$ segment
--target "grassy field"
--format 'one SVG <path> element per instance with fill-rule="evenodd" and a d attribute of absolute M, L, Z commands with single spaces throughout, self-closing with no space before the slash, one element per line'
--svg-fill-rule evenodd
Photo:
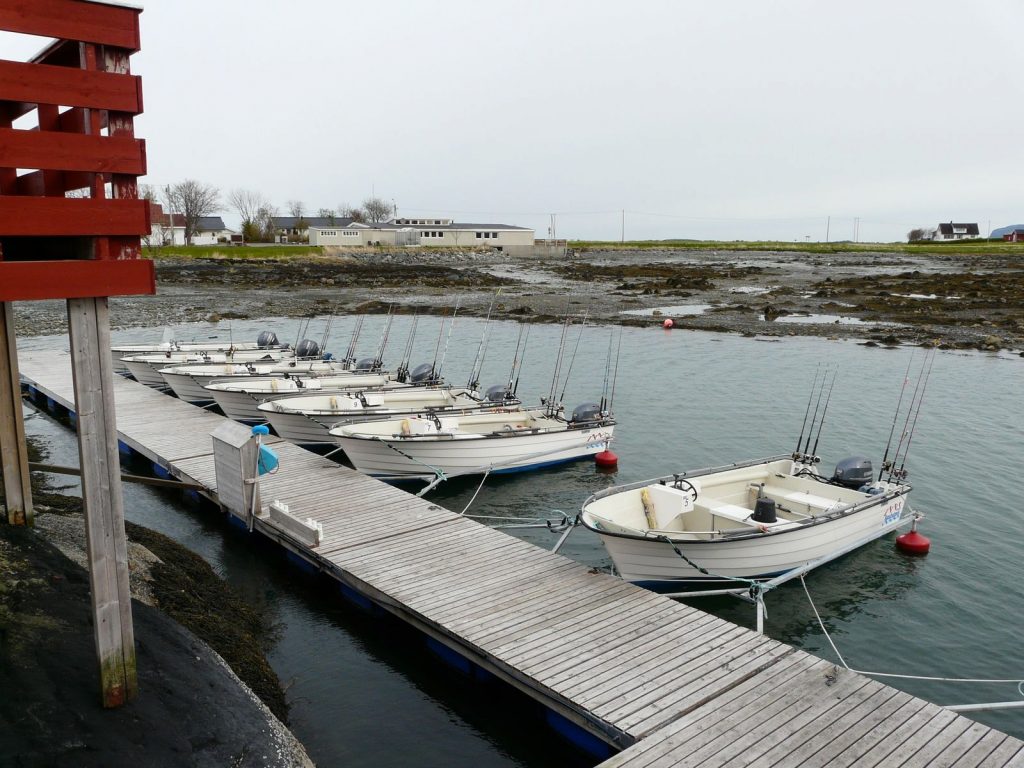
<path fill-rule="evenodd" d="M 611 250 L 649 250 L 653 249 L 686 250 L 763 251 L 819 253 L 896 252 L 929 254 L 974 253 L 981 255 L 1024 254 L 1024 243 L 1014 243 L 999 241 L 973 240 L 941 242 L 903 243 L 860 243 L 844 242 L 824 243 L 818 242 L 738 241 L 660 240 L 656 241 L 628 241 L 624 243 L 613 241 L 569 241 L 569 247 L 580 251 Z"/>
<path fill-rule="evenodd" d="M 231 258 L 283 259 L 304 256 L 322 256 L 323 248 L 319 246 L 297 245 L 265 245 L 253 246 L 249 245 L 237 246 L 224 244 L 215 246 L 163 246 L 144 250 L 144 255 L 150 258 Z"/>

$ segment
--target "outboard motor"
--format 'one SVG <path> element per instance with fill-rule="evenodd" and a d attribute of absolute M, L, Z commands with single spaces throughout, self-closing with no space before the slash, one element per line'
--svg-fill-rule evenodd
<path fill-rule="evenodd" d="M 765 496 L 759 496 L 755 502 L 755 506 L 752 518 L 753 522 L 760 523 L 769 524 L 777 522 L 776 506 L 776 502 L 772 499 Z"/>
<path fill-rule="evenodd" d="M 271 331 L 263 331 L 258 334 L 257 341 L 257 345 L 259 349 L 266 349 L 277 346 L 279 342 L 275 333 Z"/>
<path fill-rule="evenodd" d="M 855 456 L 841 460 L 837 465 L 831 481 L 848 488 L 857 489 L 873 481 L 873 469 L 871 459 L 861 456 Z"/>
<path fill-rule="evenodd" d="M 601 406 L 596 403 L 584 403 L 577 406 L 573 411 L 571 421 L 574 423 L 595 422 L 601 420 Z"/>
<path fill-rule="evenodd" d="M 428 363 L 424 363 L 415 367 L 410 374 L 410 383 L 423 383 L 433 378 L 434 372 L 432 364 Z"/>
<path fill-rule="evenodd" d="M 499 384 L 488 388 L 485 393 L 485 399 L 489 402 L 500 403 L 511 397 L 508 389 L 505 385 Z"/>
<path fill-rule="evenodd" d="M 368 372 L 373 370 L 376 365 L 376 360 L 373 358 L 366 358 L 359 360 L 355 363 L 354 370 L 358 372 Z"/>
<path fill-rule="evenodd" d="M 304 339 L 297 344 L 295 352 L 296 357 L 303 358 L 314 358 L 319 357 L 320 353 L 319 345 L 314 341 L 308 339 Z"/>

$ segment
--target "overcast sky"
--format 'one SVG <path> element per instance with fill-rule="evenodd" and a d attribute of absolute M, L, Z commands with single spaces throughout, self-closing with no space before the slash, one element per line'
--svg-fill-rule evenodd
<path fill-rule="evenodd" d="M 565 2 L 338 2 L 334 0 L 150 0 L 141 16 L 143 48 L 131 65 L 143 78 L 145 114 L 137 120 L 137 134 L 148 139 L 149 183 L 157 185 L 192 177 L 227 190 L 238 187 L 263 191 L 283 210 L 288 199 L 301 199 L 309 210 L 358 203 L 372 193 L 396 203 L 400 215 L 448 215 L 462 221 L 521 224 L 545 236 L 554 212 L 558 237 L 619 239 L 625 209 L 625 238 L 767 238 L 824 240 L 830 215 L 830 239 L 852 239 L 857 216 L 861 240 L 901 240 L 910 228 L 956 219 L 993 227 L 1024 222 L 1024 92 L 1023 0 L 869 0 L 844 4 L 807 0 L 709 2 Z M 7 58 L 27 58 L 41 42 L 0 38 Z"/>

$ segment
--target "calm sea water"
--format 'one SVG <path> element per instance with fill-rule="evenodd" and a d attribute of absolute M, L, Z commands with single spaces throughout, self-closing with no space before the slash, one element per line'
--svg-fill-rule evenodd
<path fill-rule="evenodd" d="M 932 553 L 921 559 L 897 553 L 891 535 L 812 573 L 806 584 L 846 663 L 857 669 L 936 677 L 1010 678 L 1023 676 L 1024 592 L 1020 581 L 1024 526 L 1024 408 L 1021 401 L 1024 360 L 1010 355 L 938 352 L 906 464 L 912 475 L 911 505 L 926 514 L 920 530 L 932 539 Z M 529 521 L 576 513 L 586 496 L 611 484 L 793 450 L 818 364 L 832 363 L 839 371 L 818 449 L 826 469 L 845 456 L 865 453 L 880 462 L 908 364 L 912 367 L 905 407 L 924 358 L 922 350 L 869 348 L 855 343 L 793 337 L 781 341 L 681 331 L 623 329 L 615 391 L 617 474 L 602 474 L 588 461 L 530 474 L 453 481 L 430 494 L 433 501 L 460 512 L 479 491 L 468 513 Z M 301 577 L 209 516 L 176 503 L 175 496 L 128 487 L 129 519 L 167 533 L 207 558 L 221 574 L 273 617 L 279 629 L 270 660 L 288 687 L 293 729 L 320 764 L 380 765 L 384 764 L 507 765 L 587 764 L 547 731 L 529 707 L 516 700 L 495 700 L 493 691 L 459 678 L 414 642 L 399 640 L 392 629 L 350 607 L 317 582 Z M 601 398 L 610 342 L 618 344 L 618 328 L 587 327 L 568 373 L 579 326 L 571 330 L 556 396 L 564 391 L 566 407 Z M 798 581 L 768 595 L 768 635 L 829 659 L 835 658 Z M 518 394 L 528 403 L 549 394 L 562 328 L 531 325 Z M 1015 700 L 1016 685 L 892 680 L 890 684 L 940 704 Z M 461 318 L 452 333 L 442 372 L 456 384 L 466 383 L 485 323 Z M 507 381 L 519 326 L 491 322 L 482 383 Z M 597 538 L 580 528 L 571 534 L 561 552 L 590 566 L 612 566 Z M 75 446 L 64 429 L 34 416 L 29 430 L 46 437 L 59 460 L 75 461 Z M 267 327 L 292 342 L 298 329 L 293 319 L 232 323 L 233 338 L 247 338 Z M 695 603 L 727 619 L 752 627 L 753 608 L 729 597 Z M 981 721 L 1024 739 L 1024 712 L 1008 710 L 972 714 Z M 434 359 L 439 320 L 425 317 L 420 323 L 413 363 Z M 382 317 L 367 318 L 358 354 L 372 355 L 380 336 Z M 175 329 L 179 339 L 227 335 L 226 327 L 197 324 Z M 410 321 L 396 320 L 386 361 L 396 365 Z M 549 549 L 557 537 L 546 530 L 524 529 L 509 532 Z M 336 320 L 330 350 L 344 351 L 353 319 Z M 116 332 L 116 341 L 159 340 L 161 328 Z M 53 347 L 55 339 L 25 339 L 23 348 Z M 317 339 L 325 322 L 317 319 L 306 334 Z"/>

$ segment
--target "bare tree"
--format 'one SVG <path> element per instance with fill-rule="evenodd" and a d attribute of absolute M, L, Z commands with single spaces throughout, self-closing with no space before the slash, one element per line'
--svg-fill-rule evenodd
<path fill-rule="evenodd" d="M 392 216 L 392 206 L 390 202 L 381 198 L 371 197 L 364 200 L 362 206 L 365 212 L 367 220 L 375 223 L 385 221 Z"/>
<path fill-rule="evenodd" d="M 347 204 L 342 204 L 338 206 L 338 211 L 339 215 L 345 218 L 350 218 L 353 222 L 364 223 L 367 221 L 367 216 L 364 210 L 360 208 L 351 206 Z"/>
<path fill-rule="evenodd" d="M 261 209 L 270 208 L 270 202 L 261 192 L 239 189 L 235 189 L 230 193 L 228 198 L 229 204 L 238 214 L 241 220 L 242 239 L 247 242 L 263 240 L 263 231 L 260 216 Z"/>
<path fill-rule="evenodd" d="M 184 224 L 186 245 L 190 245 L 200 223 L 200 219 L 221 210 L 220 193 L 217 188 L 191 179 L 187 179 L 182 182 L 168 187 L 169 194 L 170 210 L 177 213 L 182 217 Z"/>
<path fill-rule="evenodd" d="M 927 230 L 923 228 L 915 228 L 910 231 L 907 236 L 909 242 L 922 241 L 925 237 Z"/>
<path fill-rule="evenodd" d="M 305 205 L 302 201 L 296 200 L 289 200 L 286 205 L 290 215 L 298 220 L 302 220 L 304 218 L 305 210 Z"/>
<path fill-rule="evenodd" d="M 267 203 L 265 206 L 261 207 L 257 213 L 255 223 L 255 227 L 257 234 L 257 239 L 264 242 L 273 242 L 276 234 L 276 230 L 273 220 L 277 215 L 277 209 L 271 204 Z"/>

